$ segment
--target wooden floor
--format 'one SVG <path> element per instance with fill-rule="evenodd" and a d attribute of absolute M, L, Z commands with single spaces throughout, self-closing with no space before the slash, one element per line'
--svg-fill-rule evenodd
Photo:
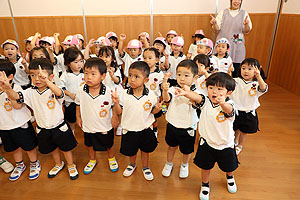
<path fill-rule="evenodd" d="M 162 177 L 161 172 L 165 162 L 167 145 L 164 140 L 165 126 L 165 121 L 162 117 L 159 122 L 159 146 L 150 156 L 150 165 L 155 177 L 151 183 L 143 179 L 140 156 L 138 156 L 137 169 L 131 177 L 125 178 L 121 175 L 128 163 L 128 159 L 119 153 L 120 137 L 115 138 L 116 157 L 120 168 L 115 174 L 109 171 L 106 152 L 98 152 L 98 165 L 90 175 L 83 175 L 83 169 L 88 160 L 87 153 L 83 143 L 82 133 L 78 130 L 76 134 L 79 144 L 74 151 L 74 156 L 79 172 L 79 178 L 75 181 L 69 180 L 67 169 L 65 169 L 53 179 L 48 179 L 47 174 L 54 164 L 51 155 L 39 155 L 42 167 L 41 176 L 36 180 L 32 181 L 28 179 L 29 170 L 27 169 L 18 181 L 12 182 L 8 180 L 9 174 L 0 171 L 0 199 L 44 199 L 84 200 L 103 199 L 135 199 L 150 200 L 174 199 L 179 200 L 186 199 L 191 200 L 198 199 L 201 182 L 199 169 L 190 161 L 190 177 L 184 180 L 178 178 L 181 156 L 177 152 L 174 164 L 174 170 L 169 178 Z M 280 199 L 300 199 L 300 98 L 275 85 L 270 84 L 269 92 L 260 98 L 262 107 L 258 110 L 260 121 L 260 133 L 248 137 L 244 148 L 239 157 L 240 165 L 235 174 L 238 190 L 236 194 L 227 193 L 225 176 L 216 165 L 210 179 L 211 192 L 210 199 L 237 199 L 241 200 Z M 13 156 L 6 152 L 5 157 L 13 163 Z M 25 163 L 29 163 L 27 156 L 23 156 Z"/>

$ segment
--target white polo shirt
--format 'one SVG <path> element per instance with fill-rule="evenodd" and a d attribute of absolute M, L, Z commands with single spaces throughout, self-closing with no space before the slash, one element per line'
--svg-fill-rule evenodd
<path fill-rule="evenodd" d="M 40 128 L 51 129 L 56 127 L 61 124 L 64 120 L 64 116 L 62 108 L 62 104 L 64 100 L 64 94 L 63 92 L 61 97 L 54 96 L 56 95 L 48 88 L 41 92 L 36 88 L 29 88 L 19 93 L 20 97 L 19 101 L 24 103 L 28 105 L 33 111 L 36 119 L 37 124 Z"/>
<path fill-rule="evenodd" d="M 120 96 L 119 97 L 120 104 L 123 108 L 121 121 L 121 125 L 123 129 L 123 134 L 124 134 L 128 131 L 141 131 L 150 127 L 151 127 L 155 120 L 154 115 L 151 113 L 153 109 L 157 103 L 157 98 L 155 94 L 150 90 L 148 88 L 144 87 L 143 96 L 139 97 L 134 96 L 132 87 L 121 92 Z"/>
<path fill-rule="evenodd" d="M 237 110 L 244 111 L 248 112 L 256 110 L 260 105 L 258 98 L 262 95 L 266 93 L 268 89 L 268 86 L 265 91 L 262 91 L 259 87 L 259 83 L 256 81 L 245 81 L 244 79 L 240 78 L 234 78 L 234 79 L 236 83 L 236 87 L 231 96 L 231 98 L 234 102 L 237 109 Z"/>
<path fill-rule="evenodd" d="M 21 109 L 17 109 L 13 108 L 13 107 L 5 92 L 1 91 L 0 94 L 0 114 L 1 118 L 0 123 L 0 130 L 10 130 L 21 127 L 22 126 L 28 122 L 31 118 L 31 113 L 28 108 L 24 105 L 23 105 Z M 13 90 L 17 92 L 22 91 L 21 87 L 13 83 L 12 86 Z"/>
<path fill-rule="evenodd" d="M 118 49 L 116 49 L 114 50 L 115 54 L 116 60 L 118 66 L 122 65 L 123 63 L 122 59 L 120 57 Z"/>
<path fill-rule="evenodd" d="M 171 77 L 169 78 L 175 80 L 177 79 L 176 72 L 177 65 L 183 60 L 187 58 L 186 57 L 181 51 L 178 57 L 176 58 L 173 53 L 174 52 L 172 52 L 169 57 L 168 60 L 169 58 L 169 64 L 170 66 L 168 71 L 171 71 L 172 73 Z"/>
<path fill-rule="evenodd" d="M 84 75 L 83 73 L 75 74 L 72 72 L 66 72 L 68 71 L 64 72 L 63 73 L 60 78 L 61 82 L 61 87 L 63 90 L 67 90 L 72 93 L 76 94 L 77 91 L 80 86 L 84 85 Z M 66 106 L 67 106 L 71 105 L 69 104 L 75 101 L 70 98 L 70 97 L 66 95 L 65 98 L 65 102 Z"/>
<path fill-rule="evenodd" d="M 144 85 L 148 88 L 153 91 L 158 98 L 161 96 L 161 92 L 160 85 L 162 84 L 164 77 L 164 76 L 163 72 L 158 68 L 160 67 L 156 67 L 156 68 L 154 72 L 150 72 L 149 77 L 149 81 Z"/>
<path fill-rule="evenodd" d="M 17 85 L 24 86 L 28 85 L 30 82 L 29 77 L 30 76 L 26 73 L 25 68 L 21 62 L 22 62 L 23 58 L 21 56 L 14 64 L 16 71 L 15 76 L 14 74 L 13 82 L 17 84 Z"/>
<path fill-rule="evenodd" d="M 66 71 L 66 68 L 64 64 L 64 59 L 63 55 L 65 54 L 59 54 L 58 56 L 54 55 L 55 58 L 57 62 L 56 63 L 54 66 L 54 68 L 58 73 L 62 73 Z"/>
<path fill-rule="evenodd" d="M 111 119 L 112 113 L 112 109 L 111 89 L 107 87 L 103 84 L 101 84 L 100 90 L 98 95 L 94 97 L 90 94 L 88 85 L 85 84 L 79 88 L 76 95 L 75 103 L 80 106 L 81 117 L 82 121 L 82 131 L 89 133 L 95 133 L 100 132 L 107 135 L 107 131 L 112 130 Z"/>
<path fill-rule="evenodd" d="M 200 95 L 202 96 L 202 101 L 200 104 L 201 111 L 198 129 L 201 136 L 205 139 L 209 146 L 215 149 L 220 150 L 227 148 L 234 148 L 234 135 L 233 124 L 235 117 L 235 107 L 233 112 L 233 116 L 229 116 L 223 112 L 221 106 L 213 104 L 207 96 Z M 232 100 L 228 100 L 227 103 L 234 105 Z"/>
<path fill-rule="evenodd" d="M 196 108 L 193 106 L 191 101 L 187 98 L 183 96 L 179 96 L 175 95 L 176 87 L 171 87 L 168 92 L 169 92 L 171 98 L 166 115 L 166 120 L 171 124 L 177 128 L 183 128 L 185 129 L 192 128 L 196 130 L 198 119 L 196 111 Z M 193 92 L 199 93 L 200 92 L 196 90 L 195 84 L 191 86 L 191 91 L 195 91 Z M 190 136 L 194 136 L 194 131 L 189 132 Z"/>
<path fill-rule="evenodd" d="M 232 64 L 232 60 L 230 56 L 227 54 L 225 57 L 221 58 L 219 58 L 215 55 L 212 56 L 214 67 L 214 69 L 216 69 L 220 72 L 222 72 L 227 73 L 228 71 L 229 66 Z"/>
<path fill-rule="evenodd" d="M 125 51 L 123 55 L 120 55 L 120 57 L 124 63 L 124 73 L 125 77 L 128 77 L 129 68 L 131 64 L 137 61 L 143 61 L 143 59 L 142 52 L 138 57 L 134 58 L 131 58 L 129 54 L 126 52 Z"/>
<path fill-rule="evenodd" d="M 206 96 L 208 95 L 208 93 L 206 85 L 206 77 L 203 75 L 197 79 L 195 85 L 196 85 L 196 89 L 198 90 L 200 94 L 204 94 L 202 95 Z"/>

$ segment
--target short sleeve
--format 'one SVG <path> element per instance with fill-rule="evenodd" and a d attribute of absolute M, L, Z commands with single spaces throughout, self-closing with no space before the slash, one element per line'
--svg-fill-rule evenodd
<path fill-rule="evenodd" d="M 20 98 L 16 101 L 19 103 L 24 103 L 30 107 L 32 108 L 32 91 L 34 90 L 30 89 L 26 89 L 28 90 L 19 91 L 18 93 Z"/>
<path fill-rule="evenodd" d="M 76 93 L 75 102 L 75 104 L 79 106 L 80 105 L 81 93 L 82 87 L 79 87 Z"/>
<path fill-rule="evenodd" d="M 68 89 L 66 87 L 66 74 L 67 76 L 66 72 L 63 72 L 63 73 L 60 78 L 60 87 L 64 90 Z"/>
<path fill-rule="evenodd" d="M 124 97 L 127 91 L 128 90 L 125 90 L 121 92 L 119 96 L 119 103 L 121 107 L 123 107 L 124 101 Z"/>

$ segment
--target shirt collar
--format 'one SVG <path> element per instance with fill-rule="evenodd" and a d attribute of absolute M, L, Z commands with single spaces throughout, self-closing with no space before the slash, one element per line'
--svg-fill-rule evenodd
<path fill-rule="evenodd" d="M 106 86 L 102 83 L 101 84 L 99 92 L 99 95 L 105 95 L 106 90 Z M 84 91 L 89 94 L 89 87 L 86 83 L 83 88 Z"/>
<path fill-rule="evenodd" d="M 149 94 L 149 90 L 146 86 L 145 88 L 145 84 L 144 87 L 142 96 L 147 95 Z M 127 90 L 127 94 L 134 95 L 133 90 L 131 87 Z"/>
<path fill-rule="evenodd" d="M 183 57 L 183 55 L 184 55 L 182 51 L 181 50 L 178 56 L 179 57 Z M 171 52 L 170 56 L 174 56 L 174 52 Z"/>

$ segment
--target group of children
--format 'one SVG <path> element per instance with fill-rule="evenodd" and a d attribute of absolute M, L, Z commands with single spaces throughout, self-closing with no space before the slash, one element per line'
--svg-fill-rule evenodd
<path fill-rule="evenodd" d="M 232 78 L 231 73 L 233 69 L 231 59 L 229 55 L 230 43 L 225 37 L 217 41 L 215 47 L 210 39 L 206 38 L 202 30 L 196 30 L 194 37 L 195 41 L 190 47 L 187 57 L 183 53 L 184 39 L 171 29 L 164 38 L 161 34 L 155 40 L 151 48 L 149 33 L 143 32 L 135 39 L 129 41 L 126 50 L 122 48 L 127 35 L 121 33 L 119 37 L 112 31 L 96 40 L 91 39 L 84 48 L 84 39 L 80 34 L 66 37 L 61 48 L 57 33 L 52 37 L 43 37 L 38 33 L 26 40 L 27 55 L 20 56 L 18 44 L 12 40 L 7 40 L 1 45 L 4 55 L 0 63 L 0 112 L 2 117 L 0 123 L 0 133 L 5 151 L 13 153 L 16 164 L 15 169 L 1 156 L 0 165 L 7 172 L 13 171 L 8 179 L 13 181 L 18 179 L 26 168 L 22 156 L 22 150 L 26 151 L 30 160 L 30 170 L 29 179 L 37 179 L 40 173 L 41 165 L 37 158 L 37 150 L 43 154 L 51 153 L 56 164 L 48 173 L 49 179 L 54 177 L 65 167 L 59 152 L 64 155 L 71 180 L 78 179 L 78 172 L 73 160 L 72 150 L 78 145 L 74 134 L 76 123 L 84 133 L 84 142 L 88 150 L 89 160 L 83 171 L 85 175 L 91 173 L 97 164 L 96 151 L 107 150 L 109 168 L 114 173 L 119 169 L 114 150 L 114 128 L 117 128 L 116 135 L 122 134 L 120 152 L 129 158 L 129 163 L 123 173 L 125 177 L 131 176 L 135 170 L 137 153 L 140 149 L 143 166 L 142 170 L 145 180 L 154 180 L 149 164 L 149 154 L 155 150 L 158 144 L 157 137 L 157 120 L 164 112 L 167 123 L 165 139 L 168 146 L 167 159 L 162 171 L 163 177 L 169 177 L 172 173 L 174 156 L 178 146 L 182 156 L 179 178 L 189 177 L 189 161 L 193 152 L 197 127 L 200 135 L 200 140 L 194 162 L 202 171 L 202 184 L 199 199 L 209 199 L 209 175 L 216 162 L 221 170 L 226 172 L 227 188 L 230 193 L 235 193 L 237 189 L 233 174 L 238 165 L 237 155 L 241 152 L 247 134 L 258 132 L 258 120 L 256 110 L 259 105 L 258 97 L 267 92 L 267 86 L 261 75 L 261 67 L 257 59 L 249 58 L 242 61 L 238 77 Z M 36 122 L 36 131 L 32 125 L 33 115 Z"/>

